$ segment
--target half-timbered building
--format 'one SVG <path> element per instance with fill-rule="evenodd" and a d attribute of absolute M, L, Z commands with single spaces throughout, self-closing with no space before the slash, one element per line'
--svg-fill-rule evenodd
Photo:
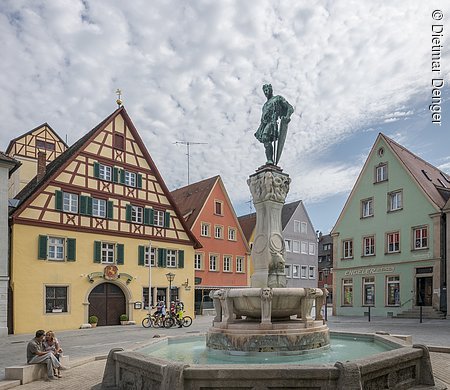
<path fill-rule="evenodd" d="M 128 314 L 129 320 L 142 321 L 148 307 L 158 300 L 168 301 L 177 297 L 184 301 L 186 313 L 193 315 L 194 289 L 185 280 L 194 281 L 194 249 L 201 245 L 187 227 L 142 140 L 124 108 L 120 107 L 108 117 L 45 167 L 45 172 L 35 176 L 16 196 L 20 203 L 11 214 L 11 263 L 12 327 L 15 333 L 31 332 L 39 328 L 59 330 L 77 328 L 92 316 L 97 316 L 99 325 L 118 325 L 120 314 Z"/>

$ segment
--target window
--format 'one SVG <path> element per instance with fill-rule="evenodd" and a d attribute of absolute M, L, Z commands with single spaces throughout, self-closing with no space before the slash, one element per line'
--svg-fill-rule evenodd
<path fill-rule="evenodd" d="M 112 180 L 112 167 L 107 165 L 99 164 L 99 179 L 110 181 Z"/>
<path fill-rule="evenodd" d="M 217 239 L 222 239 L 223 237 L 223 227 L 218 225 L 216 225 L 215 228 L 215 236 L 213 236 Z"/>
<path fill-rule="evenodd" d="M 78 195 L 76 194 L 71 193 L 63 192 L 63 211 L 65 212 L 78 213 Z"/>
<path fill-rule="evenodd" d="M 230 256 L 225 255 L 223 259 L 223 271 L 226 272 L 231 272 L 232 270 L 232 257 Z"/>
<path fill-rule="evenodd" d="M 294 220 L 294 232 L 300 232 L 301 230 L 301 222 L 297 220 Z"/>
<path fill-rule="evenodd" d="M 59 312 L 68 312 L 68 286 L 46 286 L 46 302 L 45 300 L 46 313 Z"/>
<path fill-rule="evenodd" d="M 223 203 L 221 201 L 217 201 L 217 199 L 214 203 L 214 213 L 217 215 L 223 215 Z"/>
<path fill-rule="evenodd" d="M 342 300 L 343 298 L 342 305 L 345 306 L 352 306 L 353 304 L 353 279 L 349 278 L 350 279 L 343 279 L 342 282 L 342 291 L 343 289 Z"/>
<path fill-rule="evenodd" d="M 398 276 L 387 276 L 386 278 L 387 294 L 386 292 L 387 298 L 387 305 L 390 306 L 399 306 L 400 304 L 400 277 Z"/>
<path fill-rule="evenodd" d="M 428 236 L 427 227 L 420 227 L 418 228 L 414 228 L 413 231 L 413 236 L 414 244 L 413 248 L 416 249 L 423 249 L 428 247 Z"/>
<path fill-rule="evenodd" d="M 296 253 L 300 253 L 300 242 L 296 240 L 294 240 L 293 243 L 293 252 Z"/>
<path fill-rule="evenodd" d="M 164 211 L 158 210 L 154 210 L 154 226 L 164 227 L 164 216 L 165 215 Z"/>
<path fill-rule="evenodd" d="M 146 310 L 148 310 L 149 306 L 149 288 L 147 287 L 143 287 L 142 293 L 143 307 Z M 154 306 L 153 298 L 154 294 L 154 288 L 152 288 L 151 291 L 152 291 L 151 296 L 151 303 L 150 301 L 151 306 Z"/>
<path fill-rule="evenodd" d="M 202 269 L 203 261 L 203 254 L 201 253 L 195 253 L 194 258 L 194 269 L 196 270 L 200 270 Z"/>
<path fill-rule="evenodd" d="M 285 270 L 286 278 L 292 278 L 292 265 L 290 264 L 285 264 Z"/>
<path fill-rule="evenodd" d="M 372 306 L 375 305 L 375 278 L 373 277 L 367 277 L 363 278 L 363 305 L 368 305 Z"/>
<path fill-rule="evenodd" d="M 210 224 L 202 222 L 201 225 L 201 236 L 208 237 L 210 237 Z"/>
<path fill-rule="evenodd" d="M 114 263 L 114 255 L 115 245 L 111 243 L 106 243 L 102 242 L 101 245 L 101 262 L 104 263 Z"/>
<path fill-rule="evenodd" d="M 135 187 L 136 187 L 136 173 L 127 171 L 125 171 L 125 180 L 124 184 L 128 186 Z"/>
<path fill-rule="evenodd" d="M 331 244 L 323 244 L 323 250 L 326 251 L 331 250 Z"/>
<path fill-rule="evenodd" d="M 96 217 L 100 217 L 105 218 L 106 216 L 106 204 L 107 206 L 106 200 L 93 198 L 92 201 L 92 215 Z"/>
<path fill-rule="evenodd" d="M 351 240 L 344 240 L 343 243 L 343 257 L 344 259 L 348 259 L 353 258 L 353 241 Z"/>
<path fill-rule="evenodd" d="M 371 256 L 375 255 L 375 241 L 374 236 L 363 237 L 363 256 Z"/>
<path fill-rule="evenodd" d="M 388 202 L 389 200 L 388 209 L 390 211 L 394 211 L 399 210 L 403 208 L 402 199 L 402 191 L 396 191 L 388 194 Z"/>
<path fill-rule="evenodd" d="M 232 241 L 236 241 L 236 229 L 234 228 L 229 227 L 228 230 L 228 240 Z"/>
<path fill-rule="evenodd" d="M 116 149 L 123 150 L 125 149 L 125 140 L 123 135 L 115 133 L 114 136 L 114 146 Z"/>
<path fill-rule="evenodd" d="M 376 183 L 380 182 L 385 181 L 388 179 L 387 164 L 379 164 L 375 169 L 375 181 Z"/>
<path fill-rule="evenodd" d="M 301 222 L 301 233 L 306 234 L 307 234 L 307 223 L 305 222 Z"/>
<path fill-rule="evenodd" d="M 131 222 L 143 224 L 143 207 L 131 205 Z"/>
<path fill-rule="evenodd" d="M 373 216 L 373 198 L 369 198 L 371 199 L 366 199 L 361 201 L 361 217 L 364 218 L 370 217 Z"/>
<path fill-rule="evenodd" d="M 149 251 L 150 247 L 146 245 L 145 250 L 144 265 L 147 266 L 149 265 L 149 256 L 150 254 L 150 258 L 151 266 L 154 267 L 156 266 L 156 256 L 157 248 L 156 248 L 152 246 L 149 255 Z"/>
<path fill-rule="evenodd" d="M 307 267 L 306 265 L 302 265 L 301 268 L 301 279 L 307 279 Z"/>
<path fill-rule="evenodd" d="M 301 253 L 303 254 L 307 254 L 308 252 L 308 244 L 307 242 L 303 242 L 302 240 L 301 245 Z"/>
<path fill-rule="evenodd" d="M 244 265 L 244 258 L 242 257 L 237 256 L 236 259 L 236 272 L 242 273 L 245 272 Z"/>
<path fill-rule="evenodd" d="M 315 266 L 309 266 L 309 279 L 315 279 L 316 277 Z"/>
<path fill-rule="evenodd" d="M 313 243 L 309 243 L 309 255 L 315 255 L 315 251 L 316 245 Z"/>
<path fill-rule="evenodd" d="M 63 238 L 52 237 L 48 237 L 48 259 L 51 260 L 59 260 L 64 261 L 65 255 L 64 256 L 65 239 Z"/>
<path fill-rule="evenodd" d="M 212 253 L 209 257 L 209 270 L 212 271 L 217 271 L 217 266 L 218 256 L 213 254 Z"/>
<path fill-rule="evenodd" d="M 290 252 L 292 251 L 292 247 L 291 240 L 287 239 L 285 239 L 284 242 L 285 242 L 285 246 L 286 252 Z"/>
<path fill-rule="evenodd" d="M 387 234 L 387 253 L 395 253 L 400 251 L 399 240 L 400 240 L 399 233 L 400 232 L 393 232 Z"/>
<path fill-rule="evenodd" d="M 300 278 L 300 266 L 298 265 L 293 265 L 293 278 L 298 278 L 296 279 Z"/>
<path fill-rule="evenodd" d="M 178 251 L 169 249 L 167 250 L 166 261 L 166 266 L 169 267 L 176 267 L 177 263 L 177 252 Z"/>
<path fill-rule="evenodd" d="M 51 150 L 51 151 L 55 150 L 55 143 L 47 141 L 41 140 L 36 140 L 36 147 L 40 149 Z"/>

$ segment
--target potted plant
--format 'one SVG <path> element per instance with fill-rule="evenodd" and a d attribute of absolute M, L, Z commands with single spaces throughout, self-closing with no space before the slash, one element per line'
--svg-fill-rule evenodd
<path fill-rule="evenodd" d="M 91 324 L 91 328 L 92 326 L 93 328 L 97 326 L 98 321 L 98 317 L 94 315 L 90 316 L 88 320 L 89 324 Z"/>
<path fill-rule="evenodd" d="M 121 316 L 120 314 L 120 319 L 121 325 L 127 325 L 128 323 L 129 318 L 128 315 L 124 314 L 122 314 Z"/>

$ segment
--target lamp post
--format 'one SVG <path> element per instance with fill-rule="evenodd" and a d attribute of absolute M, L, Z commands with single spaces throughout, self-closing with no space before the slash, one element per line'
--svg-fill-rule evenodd
<path fill-rule="evenodd" d="M 170 272 L 165 275 L 169 283 L 169 306 L 172 300 L 171 294 L 172 295 L 171 289 L 172 285 L 172 281 L 174 280 L 175 274 L 171 272 Z"/>

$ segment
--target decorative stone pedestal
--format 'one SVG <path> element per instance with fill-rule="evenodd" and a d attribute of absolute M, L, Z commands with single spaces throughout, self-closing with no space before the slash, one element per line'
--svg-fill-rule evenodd
<path fill-rule="evenodd" d="M 285 247 L 282 235 L 281 216 L 281 212 L 289 189 L 290 179 L 288 175 L 283 173 L 279 167 L 272 165 L 266 165 L 259 169 L 255 174 L 251 175 L 247 182 L 250 188 L 257 215 L 255 235 L 251 254 L 254 267 L 254 272 L 251 278 L 251 286 L 260 288 L 269 287 L 286 287 L 286 282 L 284 253 L 285 255 Z"/>

